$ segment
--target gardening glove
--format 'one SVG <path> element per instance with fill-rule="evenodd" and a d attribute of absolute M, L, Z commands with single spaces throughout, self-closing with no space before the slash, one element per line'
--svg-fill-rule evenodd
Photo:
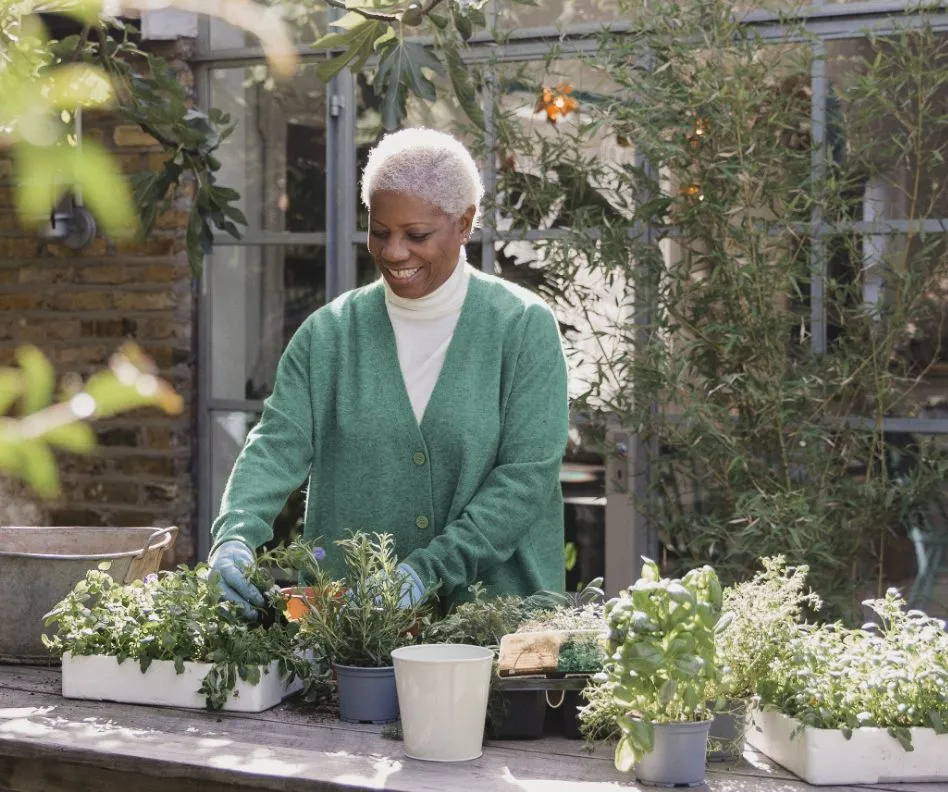
<path fill-rule="evenodd" d="M 421 580 L 415 571 L 408 564 L 400 563 L 397 568 L 403 579 L 402 588 L 399 601 L 399 608 L 408 608 L 419 603 L 423 599 L 425 592 L 425 588 Z"/>
<path fill-rule="evenodd" d="M 399 596 L 399 607 L 404 609 L 419 603 L 424 597 L 425 589 L 421 580 L 412 568 L 406 564 L 402 563 L 397 566 L 397 572 L 402 581 L 402 586 Z M 389 580 L 379 571 L 367 581 L 367 589 L 370 593 L 374 589 L 382 587 Z M 351 589 L 346 596 L 351 599 L 353 595 Z M 380 597 L 376 596 L 375 600 L 377 605 Z"/>
<path fill-rule="evenodd" d="M 248 621 L 256 621 L 258 614 L 255 607 L 262 607 L 265 603 L 263 595 L 248 579 L 244 571 L 252 567 L 256 560 L 254 552 L 241 540 L 226 540 L 214 550 L 209 559 L 209 566 L 220 574 L 220 588 L 222 597 L 240 606 L 241 613 Z"/>

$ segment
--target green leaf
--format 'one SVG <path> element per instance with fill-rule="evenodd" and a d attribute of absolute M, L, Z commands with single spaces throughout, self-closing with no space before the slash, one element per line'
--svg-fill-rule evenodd
<path fill-rule="evenodd" d="M 16 359 L 22 370 L 24 388 L 23 392 L 22 407 L 25 414 L 33 413 L 46 407 L 50 404 L 55 383 L 55 371 L 45 355 L 37 347 L 26 345 L 16 349 Z"/>
<path fill-rule="evenodd" d="M 667 679 L 662 685 L 659 690 L 659 700 L 662 705 L 668 705 L 674 698 L 677 691 L 677 681 L 673 679 Z"/>
<path fill-rule="evenodd" d="M 20 395 L 23 387 L 23 376 L 21 372 L 17 370 L 8 368 L 0 369 L 0 415 L 6 414 L 12 405 Z"/>
<path fill-rule="evenodd" d="M 377 51 L 390 41 L 396 39 L 396 33 L 393 27 L 389 27 L 383 34 L 374 40 L 373 45 L 373 49 Z"/>
<path fill-rule="evenodd" d="M 468 41 L 473 36 L 473 23 L 468 15 L 455 12 L 453 15 L 456 28 L 464 41 Z"/>
<path fill-rule="evenodd" d="M 204 222 L 200 212 L 199 202 L 195 201 L 192 205 L 189 216 L 189 221 L 186 236 L 186 245 L 191 272 L 199 273 L 203 266 L 205 251 L 202 241 Z"/>
<path fill-rule="evenodd" d="M 19 446 L 18 450 L 21 460 L 21 474 L 24 480 L 29 485 L 42 497 L 47 498 L 55 497 L 60 494 L 58 472 L 55 458 L 46 445 L 38 441 L 27 441 Z"/>
<path fill-rule="evenodd" d="M 328 25 L 332 27 L 338 27 L 348 31 L 369 21 L 365 16 L 355 11 L 349 11 L 344 16 L 339 19 L 328 22 Z"/>
<path fill-rule="evenodd" d="M 96 444 L 95 432 L 85 423 L 78 422 L 54 428 L 43 434 L 44 440 L 50 444 L 75 453 L 87 453 L 93 450 Z"/>
<path fill-rule="evenodd" d="M 462 109 L 470 120 L 481 130 L 485 129 L 485 120 L 478 93 L 474 87 L 469 68 L 464 63 L 457 48 L 452 45 L 443 48 L 449 77 L 457 99 Z"/>
<path fill-rule="evenodd" d="M 615 750 L 614 763 L 617 770 L 628 773 L 632 771 L 637 761 L 638 757 L 635 747 L 628 736 L 623 736 L 619 741 Z"/>
<path fill-rule="evenodd" d="M 442 75 L 444 71 L 441 63 L 429 50 L 417 43 L 400 40 L 387 46 L 380 55 L 379 66 L 376 74 L 375 89 L 376 95 L 382 97 L 382 116 L 383 126 L 387 129 L 393 129 L 398 126 L 404 113 L 405 90 L 409 90 L 427 101 L 434 101 L 437 97 L 437 92 L 433 83 L 424 75 L 422 68 L 428 68 Z"/>
<path fill-rule="evenodd" d="M 59 163 L 63 150 L 54 148 L 44 148 L 28 145 L 18 145 L 13 147 L 15 195 L 15 205 L 21 221 L 26 225 L 33 225 L 47 221 L 54 205 L 59 202 L 67 187 L 66 179 L 61 178 L 61 168 Z"/>
<path fill-rule="evenodd" d="M 137 219 L 132 209 L 132 202 L 127 182 L 115 159 L 93 141 L 86 141 L 81 152 L 74 160 L 74 182 L 81 187 L 85 203 L 108 233 L 114 235 L 127 235 L 137 230 Z"/>
<path fill-rule="evenodd" d="M 81 63 L 72 63 L 51 70 L 46 77 L 45 84 L 41 89 L 45 92 L 53 108 L 57 110 L 64 109 L 72 112 L 77 106 L 100 106 L 109 102 L 113 94 L 111 83 L 108 78 L 100 69 Z"/>

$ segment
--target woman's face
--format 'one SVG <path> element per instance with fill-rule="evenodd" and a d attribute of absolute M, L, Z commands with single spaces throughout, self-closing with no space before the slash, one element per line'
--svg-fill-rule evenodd
<path fill-rule="evenodd" d="M 410 194 L 379 189 L 370 199 L 368 249 L 386 281 L 397 296 L 414 300 L 432 293 L 450 277 L 457 263 L 461 247 L 469 236 L 475 210 L 472 205 L 461 217 L 453 218 L 420 197 Z"/>

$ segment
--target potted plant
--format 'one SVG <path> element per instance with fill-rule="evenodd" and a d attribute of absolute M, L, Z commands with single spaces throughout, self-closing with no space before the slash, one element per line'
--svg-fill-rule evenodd
<path fill-rule="evenodd" d="M 788 567 L 784 556 L 776 556 L 760 560 L 763 567 L 751 580 L 736 583 L 724 589 L 722 615 L 715 641 L 720 677 L 713 685 L 714 715 L 709 736 L 709 761 L 728 761 L 740 758 L 746 735 L 748 705 L 757 692 L 757 682 L 766 675 L 778 657 L 787 652 L 791 636 L 795 634 L 804 608 L 819 610 L 821 603 L 817 594 L 804 592 L 808 566 Z"/>
<path fill-rule="evenodd" d="M 297 652 L 297 626 L 278 618 L 269 624 L 248 624 L 233 604 L 219 597 L 218 576 L 205 566 L 155 574 L 123 586 L 107 574 L 108 562 L 91 571 L 45 617 L 46 626 L 56 626 L 55 634 L 42 636 L 45 644 L 56 655 L 62 655 L 63 696 L 135 703 L 259 712 L 278 703 L 283 696 L 307 684 L 310 690 L 321 680 L 317 658 L 306 659 Z"/>
<path fill-rule="evenodd" d="M 721 612 L 722 590 L 714 570 L 709 565 L 689 571 L 681 580 L 662 578 L 657 564 L 645 558 L 642 573 L 636 583 L 605 604 L 605 617 L 609 631 L 605 669 L 598 677 L 618 711 L 616 719 L 621 735 L 615 750 L 615 767 L 624 772 L 635 770 L 637 781 L 648 784 L 672 785 L 701 783 L 704 779 L 706 747 L 711 718 L 707 700 L 711 685 L 718 678 L 714 634 Z"/>
<path fill-rule="evenodd" d="M 568 738 L 579 738 L 578 709 L 586 703 L 584 691 L 589 679 L 602 670 L 606 658 L 603 580 L 597 577 L 579 591 L 562 594 L 543 593 L 544 607 L 520 624 L 515 633 L 504 636 L 500 648 L 500 675 L 513 678 L 519 673 L 547 675 L 547 689 L 541 690 L 541 728 L 546 705 L 556 711 L 556 727 Z M 515 685 L 517 679 L 511 678 L 508 684 Z"/>
<path fill-rule="evenodd" d="M 346 576 L 344 581 L 333 580 L 317 562 L 302 570 L 309 586 L 307 601 L 308 607 L 299 620 L 301 644 L 322 650 L 333 666 L 336 677 L 340 716 L 343 721 L 385 723 L 397 720 L 398 710 L 394 671 L 391 655 L 393 650 L 414 643 L 427 609 L 424 598 L 405 607 L 401 601 L 403 590 L 408 581 L 407 575 L 399 570 L 392 535 L 358 533 L 337 542 L 344 556 Z"/>
<path fill-rule="evenodd" d="M 747 737 L 751 744 L 808 782 L 815 784 L 872 784 L 884 781 L 948 781 L 948 637 L 944 622 L 916 610 L 906 610 L 903 598 L 892 588 L 884 598 L 864 602 L 879 620 L 854 629 L 839 624 L 798 626 L 789 640 L 788 651 L 777 657 L 769 671 L 758 682 L 760 708 L 752 712 L 753 723 Z"/>

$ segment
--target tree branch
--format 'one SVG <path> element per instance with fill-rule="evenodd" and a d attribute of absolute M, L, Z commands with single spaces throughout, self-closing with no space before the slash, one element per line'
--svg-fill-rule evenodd
<path fill-rule="evenodd" d="M 368 19 L 383 21 L 391 24 L 400 23 L 400 12 L 392 13 L 388 13 L 373 11 L 359 7 L 351 7 L 347 6 L 345 0 L 324 0 L 327 5 L 338 9 L 357 13 Z M 421 8 L 422 15 L 426 16 L 439 5 L 444 1 L 442 0 L 429 0 L 429 2 Z"/>
<path fill-rule="evenodd" d="M 395 14 L 387 14 L 357 7 L 349 8 L 343 0 L 325 0 L 326 4 L 332 7 L 343 10 L 354 12 L 368 19 L 383 21 L 391 24 L 399 22 L 399 17 Z M 332 24 L 332 21 L 327 24 Z"/>

